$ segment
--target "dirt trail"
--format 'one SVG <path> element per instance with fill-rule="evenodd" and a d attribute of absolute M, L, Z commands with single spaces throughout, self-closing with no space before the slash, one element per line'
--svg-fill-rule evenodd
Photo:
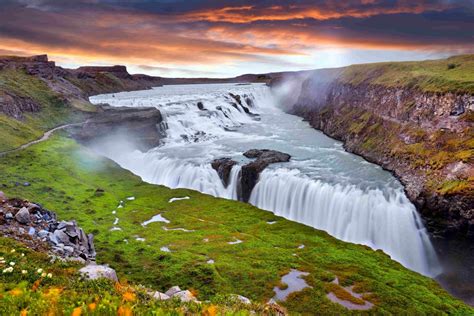
<path fill-rule="evenodd" d="M 0 152 L 0 157 L 4 156 L 4 155 L 22 150 L 27 148 L 35 144 L 48 140 L 53 133 L 58 130 L 65 129 L 65 128 L 75 126 L 79 126 L 85 123 L 86 122 L 82 122 L 80 123 L 75 123 L 62 125 L 54 128 L 45 132 L 42 137 L 36 140 L 29 142 L 18 147 L 17 148 L 2 152 Z"/>

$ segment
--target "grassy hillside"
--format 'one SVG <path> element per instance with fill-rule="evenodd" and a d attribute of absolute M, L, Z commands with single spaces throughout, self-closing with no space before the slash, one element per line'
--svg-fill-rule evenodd
<path fill-rule="evenodd" d="M 50 259 L 46 254 L 30 250 L 19 243 L 10 239 L 0 237 L 0 254 L 6 263 L 15 262 L 12 271 L 0 274 L 0 315 L 129 315 L 133 313 L 139 315 L 167 315 L 171 314 L 180 315 L 187 313 L 208 315 L 225 314 L 231 314 L 250 315 L 250 310 L 263 311 L 265 307 L 257 305 L 245 305 L 226 297 L 218 297 L 212 302 L 206 302 L 202 304 L 190 303 L 183 303 L 176 301 L 159 301 L 152 299 L 145 288 L 140 286 L 123 282 L 114 283 L 105 279 L 93 281 L 86 281 L 78 274 L 79 264 L 56 261 L 52 264 Z M 4 268 L 0 262 L 0 269 Z"/>
<path fill-rule="evenodd" d="M 366 64 L 354 65 L 340 69 L 339 78 L 340 81 L 357 85 L 362 83 L 369 84 L 374 84 L 392 87 L 401 87 L 416 88 L 426 92 L 446 92 L 467 93 L 474 94 L 474 55 L 462 55 L 445 59 L 408 62 L 393 62 Z"/>
<path fill-rule="evenodd" d="M 22 119 L 15 119 L 6 115 L 0 111 L 0 151 L 10 150 L 30 141 L 34 140 L 42 136 L 45 131 L 59 125 L 69 122 L 77 122 L 83 119 L 84 113 L 76 109 L 49 88 L 45 82 L 38 78 L 27 74 L 20 70 L 7 69 L 0 71 L 0 97 L 6 94 L 30 99 L 40 107 L 40 111 L 33 113 L 25 112 Z"/>
<path fill-rule="evenodd" d="M 57 136 L 45 142 L 31 147 L 26 150 L 0 158 L 0 184 L 8 196 L 18 196 L 42 203 L 44 207 L 55 210 L 61 219 L 76 219 L 85 230 L 96 235 L 95 242 L 100 262 L 108 263 L 117 270 L 121 278 L 162 291 L 174 285 L 193 289 L 200 300 L 214 299 L 223 294 L 237 293 L 246 296 L 259 303 L 265 302 L 274 295 L 273 286 L 281 286 L 279 278 L 293 268 L 311 273 L 304 279 L 312 287 L 291 295 L 284 305 L 293 313 L 351 315 L 350 311 L 326 298 L 327 292 L 332 291 L 339 297 L 357 301 L 341 288 L 331 282 L 337 276 L 343 286 L 355 285 L 356 291 L 364 294 L 364 298 L 375 304 L 372 312 L 407 314 L 473 314 L 474 310 L 449 295 L 434 281 L 404 268 L 380 251 L 373 251 L 366 247 L 342 242 L 321 231 L 283 219 L 244 203 L 214 198 L 189 190 L 173 190 L 144 183 L 137 177 L 108 160 L 96 156 L 86 149 L 63 137 Z M 171 223 L 153 223 L 146 226 L 140 225 L 159 213 Z M 168 203 L 169 198 L 185 196 L 191 199 Z M 111 231 L 116 216 L 121 231 Z M 29 187 L 15 186 L 14 182 L 31 182 Z M 164 230 L 162 226 L 189 230 Z M 241 244 L 228 244 L 237 239 L 242 240 Z M 22 309 L 32 301 L 25 300 Z M 120 201 L 124 201 L 124 207 L 118 208 Z M 133 202 L 125 198 L 135 196 Z M 277 221 L 272 226 L 267 221 Z M 166 246 L 171 252 L 162 251 Z M 3 293 L 4 303 L 8 297 Z M 72 307 L 66 303 L 64 309 Z"/>

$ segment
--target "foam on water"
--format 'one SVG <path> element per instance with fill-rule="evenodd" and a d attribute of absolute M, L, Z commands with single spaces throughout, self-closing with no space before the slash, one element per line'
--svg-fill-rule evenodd
<path fill-rule="evenodd" d="M 439 264 L 427 233 L 414 207 L 406 197 L 400 184 L 394 177 L 377 166 L 344 151 L 340 142 L 335 141 L 316 131 L 296 117 L 286 114 L 276 106 L 277 101 L 266 86 L 257 84 L 242 86 L 228 85 L 204 85 L 166 86 L 151 90 L 98 96 L 91 98 L 94 103 L 108 103 L 114 106 L 153 106 L 159 108 L 165 118 L 166 137 L 161 146 L 145 153 L 138 151 L 121 150 L 117 144 L 101 144 L 94 149 L 141 177 L 146 182 L 163 185 L 173 188 L 188 188 L 219 197 L 237 200 L 237 187 L 241 165 L 249 160 L 242 156 L 242 152 L 252 148 L 268 148 L 282 151 L 293 155 L 290 163 L 272 165 L 263 172 L 251 195 L 250 203 L 284 217 L 325 231 L 342 240 L 367 245 L 375 249 L 381 249 L 407 267 L 431 277 L 440 272 Z M 210 163 L 214 158 L 229 157 L 240 162 L 231 171 L 229 184 L 226 188 Z M 241 106 L 229 93 L 240 96 Z M 202 103 L 204 110 L 198 108 L 198 102 Z M 249 109 L 251 113 L 246 113 L 245 108 Z"/>

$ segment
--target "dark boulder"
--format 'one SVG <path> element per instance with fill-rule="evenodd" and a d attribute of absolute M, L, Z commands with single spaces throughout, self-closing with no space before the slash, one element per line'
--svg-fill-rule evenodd
<path fill-rule="evenodd" d="M 256 158 L 256 160 L 242 167 L 240 178 L 240 186 L 238 191 L 239 199 L 245 202 L 248 202 L 252 191 L 258 181 L 260 173 L 269 165 L 273 163 L 286 162 L 290 160 L 291 156 L 288 154 L 273 150 L 264 149 L 262 150 L 257 149 L 253 149 L 244 153 L 244 156 L 248 158 Z"/>
<path fill-rule="evenodd" d="M 229 183 L 230 174 L 233 167 L 233 166 L 237 164 L 238 163 L 230 158 L 221 158 L 219 159 L 215 159 L 211 164 L 212 168 L 216 170 L 224 186 L 227 187 Z"/>

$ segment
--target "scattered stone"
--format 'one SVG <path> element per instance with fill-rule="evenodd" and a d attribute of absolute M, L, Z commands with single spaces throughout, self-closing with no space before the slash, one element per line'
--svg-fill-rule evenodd
<path fill-rule="evenodd" d="M 173 298 L 177 297 L 178 298 L 182 301 L 180 302 L 187 302 L 196 301 L 196 297 L 188 290 L 184 290 L 176 293 L 172 295 Z"/>
<path fill-rule="evenodd" d="M 213 264 L 216 262 L 212 259 L 209 259 L 207 262 L 207 264 Z"/>
<path fill-rule="evenodd" d="M 165 247 L 161 247 L 160 250 L 164 252 L 171 252 L 171 250 L 167 247 L 163 246 Z"/>
<path fill-rule="evenodd" d="M 251 303 L 250 299 L 248 299 L 248 298 L 241 295 L 236 294 L 232 294 L 231 297 L 232 299 L 247 305 L 250 305 Z"/>
<path fill-rule="evenodd" d="M 10 212 L 8 212 L 7 214 L 6 212 L 5 219 L 10 220 L 14 218 L 13 214 Z"/>
<path fill-rule="evenodd" d="M 167 295 L 167 294 L 156 291 L 152 294 L 152 297 L 157 300 L 169 300 L 170 298 L 171 297 Z"/>
<path fill-rule="evenodd" d="M 24 224 L 25 225 L 29 223 L 30 221 L 30 214 L 27 208 L 25 207 L 23 207 L 16 213 L 15 218 L 20 224 Z"/>
<path fill-rule="evenodd" d="M 31 236 L 33 236 L 36 232 L 35 228 L 31 227 L 29 227 L 28 235 L 29 234 Z"/>
<path fill-rule="evenodd" d="M 304 249 L 305 247 L 305 245 L 301 244 L 303 245 L 298 246 L 298 249 Z"/>
<path fill-rule="evenodd" d="M 80 269 L 79 272 L 85 277 L 90 280 L 95 280 L 100 278 L 104 278 L 109 279 L 115 282 L 119 281 L 118 280 L 115 270 L 105 265 L 102 265 L 90 264 Z"/>
<path fill-rule="evenodd" d="M 31 185 L 29 182 L 25 182 L 24 181 L 23 186 L 27 187 Z"/>
<path fill-rule="evenodd" d="M 171 297 L 175 294 L 182 291 L 179 286 L 174 286 L 172 287 L 165 292 L 165 293 L 167 296 Z"/>

